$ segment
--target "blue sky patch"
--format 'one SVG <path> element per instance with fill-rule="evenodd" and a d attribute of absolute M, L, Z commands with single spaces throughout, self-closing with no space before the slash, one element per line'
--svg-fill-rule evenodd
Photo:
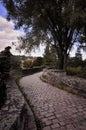
<path fill-rule="evenodd" d="M 5 18 L 6 18 L 7 12 L 3 5 L 2 5 L 0 1 L 0 16 L 1 16 Z"/>

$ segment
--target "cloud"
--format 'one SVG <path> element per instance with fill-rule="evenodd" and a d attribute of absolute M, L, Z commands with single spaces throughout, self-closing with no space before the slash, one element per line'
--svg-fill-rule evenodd
<path fill-rule="evenodd" d="M 13 28 L 13 24 L 14 25 L 12 21 L 8 21 L 4 18 L 1 16 L 0 17 L 0 28 Z"/>
<path fill-rule="evenodd" d="M 12 42 L 16 42 L 17 41 L 17 37 L 21 36 L 21 35 L 24 33 L 18 30 L 14 30 L 14 24 L 11 20 L 10 22 L 6 20 L 6 19 L 1 16 L 0 17 L 0 51 L 1 51 L 7 46 L 12 46 Z"/>
<path fill-rule="evenodd" d="M 13 46 L 12 45 L 12 42 L 17 42 L 17 37 L 18 37 L 24 34 L 23 31 L 15 30 L 14 29 L 14 23 L 12 21 L 8 21 L 4 18 L 1 16 L 0 17 L 0 51 L 5 50 L 3 49 L 7 46 L 11 46 L 13 47 L 12 48 L 11 50 L 12 54 L 18 55 L 19 53 L 16 49 L 15 51 L 15 46 Z M 36 50 L 36 51 L 31 53 L 31 55 L 36 56 L 42 56 L 42 55 L 44 51 L 43 47 L 44 48 L 45 47 L 40 46 L 40 50 Z M 20 55 L 23 55 L 25 53 L 23 52 L 22 51 Z"/>

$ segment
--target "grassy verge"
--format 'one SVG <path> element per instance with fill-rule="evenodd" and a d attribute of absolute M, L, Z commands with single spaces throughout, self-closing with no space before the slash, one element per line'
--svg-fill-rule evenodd
<path fill-rule="evenodd" d="M 53 83 L 48 81 L 48 79 L 46 75 L 41 76 L 40 78 L 42 81 L 50 84 L 53 85 L 53 86 L 65 91 L 69 92 L 70 93 L 75 94 L 75 91 L 67 86 L 63 84 L 59 84 L 58 82 L 53 82 Z"/>
<path fill-rule="evenodd" d="M 62 90 L 64 90 L 70 93 L 75 94 L 74 90 L 70 88 L 69 89 L 66 85 L 62 84 L 55 83 L 55 86 Z"/>

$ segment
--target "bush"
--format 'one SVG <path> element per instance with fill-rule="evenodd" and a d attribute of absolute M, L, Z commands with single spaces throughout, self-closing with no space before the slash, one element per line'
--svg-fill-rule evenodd
<path fill-rule="evenodd" d="M 77 66 L 79 67 L 67 67 L 67 74 L 70 75 L 77 75 L 82 73 L 82 69 L 81 66 Z"/>
<path fill-rule="evenodd" d="M 6 47 L 4 51 L 0 52 L 0 110 L 3 105 L 6 99 L 6 85 L 4 81 L 6 77 L 7 78 L 8 78 L 10 73 L 10 70 L 11 66 L 10 61 L 12 54 L 10 52 L 11 47 L 7 46 L 9 47 Z"/>
<path fill-rule="evenodd" d="M 32 66 L 34 67 L 37 66 L 42 66 L 43 64 L 43 58 L 41 57 L 37 57 L 33 62 Z"/>
<path fill-rule="evenodd" d="M 14 70 L 20 70 L 21 66 L 20 68 L 21 62 L 20 57 L 16 56 L 12 56 L 11 59 L 11 69 Z"/>
<path fill-rule="evenodd" d="M 34 68 L 26 69 L 22 69 L 22 73 L 23 75 L 27 75 L 31 74 L 42 71 L 43 69 L 43 67 L 32 67 Z"/>
<path fill-rule="evenodd" d="M 6 99 L 6 85 L 2 79 L 0 77 L 0 110 L 3 105 Z"/>
<path fill-rule="evenodd" d="M 81 66 L 83 65 L 83 61 L 82 60 L 75 57 L 70 57 L 72 58 L 69 58 L 68 62 L 68 66 L 72 67 L 76 67 Z"/>
<path fill-rule="evenodd" d="M 23 67 L 27 69 L 32 67 L 32 62 L 27 60 L 25 62 L 24 60 Z"/>
<path fill-rule="evenodd" d="M 10 58 L 5 56 L 1 56 L 0 59 L 0 71 L 3 75 L 4 72 L 8 72 L 9 74 L 11 65 L 10 62 Z"/>

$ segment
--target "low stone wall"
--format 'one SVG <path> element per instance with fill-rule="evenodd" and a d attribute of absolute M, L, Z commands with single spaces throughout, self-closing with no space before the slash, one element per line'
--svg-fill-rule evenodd
<path fill-rule="evenodd" d="M 74 90 L 75 93 L 80 95 L 86 98 L 86 80 L 84 79 L 72 76 L 67 76 L 65 72 L 64 71 L 54 70 L 50 69 L 52 70 L 46 70 L 45 68 L 43 75 L 43 76 L 48 82 L 52 84 L 57 84 L 55 83 L 60 84 L 62 84 L 71 89 Z"/>
<path fill-rule="evenodd" d="M 6 85 L 7 83 L 7 99 L 4 105 L 0 111 L 0 130 L 36 130 L 36 127 L 34 118 L 33 114 L 28 106 L 25 102 L 23 97 L 17 86 L 15 82 L 11 77 L 7 82 Z"/>

